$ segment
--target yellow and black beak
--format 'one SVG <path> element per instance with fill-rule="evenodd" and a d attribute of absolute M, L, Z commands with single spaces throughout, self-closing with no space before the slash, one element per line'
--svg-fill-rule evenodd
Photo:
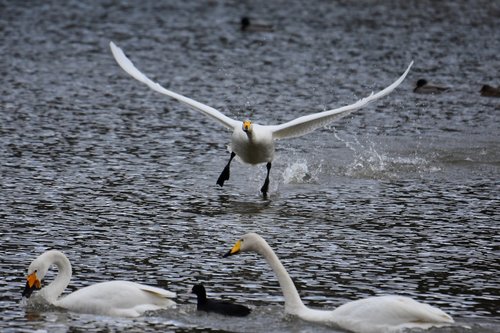
<path fill-rule="evenodd" d="M 26 285 L 22 293 L 22 296 L 28 298 L 31 296 L 32 292 L 36 289 L 40 289 L 41 287 L 41 283 L 36 274 L 36 271 L 32 272 L 29 276 L 28 274 Z"/>
<path fill-rule="evenodd" d="M 227 253 L 223 255 L 224 258 L 238 253 L 240 252 L 242 240 L 238 240 L 234 246 L 233 245 L 232 249 L 227 252 Z"/>
<path fill-rule="evenodd" d="M 246 119 L 243 123 L 243 130 L 244 132 L 248 132 L 250 130 L 251 126 L 251 121 L 247 120 Z"/>

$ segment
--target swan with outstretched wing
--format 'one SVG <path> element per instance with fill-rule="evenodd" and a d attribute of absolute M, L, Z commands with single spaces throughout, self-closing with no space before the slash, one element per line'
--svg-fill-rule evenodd
<path fill-rule="evenodd" d="M 280 125 L 260 125 L 249 120 L 238 121 L 223 114 L 218 110 L 172 91 L 166 89 L 159 84 L 153 81 L 137 69 L 120 48 L 110 41 L 110 47 L 113 55 L 118 64 L 130 75 L 154 90 L 170 97 L 216 120 L 232 132 L 230 148 L 231 152 L 229 161 L 217 180 L 218 185 L 223 186 L 225 181 L 229 179 L 231 162 L 236 155 L 244 162 L 254 164 L 266 163 L 267 172 L 265 181 L 261 191 L 266 198 L 269 185 L 269 176 L 275 151 L 274 141 L 276 140 L 301 136 L 313 131 L 347 115 L 392 92 L 396 87 L 400 85 L 407 75 L 413 64 L 413 60 L 400 78 L 384 89 L 347 106 L 303 116 Z"/>

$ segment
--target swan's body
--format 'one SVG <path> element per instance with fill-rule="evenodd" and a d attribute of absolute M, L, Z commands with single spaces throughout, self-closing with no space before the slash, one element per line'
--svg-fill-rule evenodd
<path fill-rule="evenodd" d="M 310 309 L 303 304 L 292 280 L 274 252 L 262 237 L 254 233 L 250 233 L 243 236 L 225 256 L 233 255 L 245 251 L 253 251 L 262 255 L 270 265 L 277 277 L 285 299 L 285 313 L 297 316 L 307 321 L 316 322 L 333 325 L 350 331 L 362 333 L 391 332 L 396 332 L 405 328 L 425 328 L 448 325 L 454 322 L 452 318 L 441 310 L 432 306 L 418 302 L 410 298 L 401 296 L 386 296 L 370 297 L 350 302 L 330 311 Z"/>
<path fill-rule="evenodd" d="M 171 97 L 219 122 L 225 127 L 233 132 L 231 140 L 231 158 L 217 181 L 218 185 L 223 186 L 224 182 L 229 179 L 229 165 L 236 154 L 244 162 L 251 164 L 267 163 L 267 177 L 261 192 L 266 196 L 268 189 L 269 173 L 274 155 L 274 140 L 296 137 L 304 135 L 328 124 L 354 111 L 367 105 L 371 102 L 392 92 L 406 77 L 413 63 L 411 63 L 401 77 L 385 89 L 360 100 L 350 105 L 339 108 L 303 116 L 296 119 L 280 125 L 260 125 L 246 120 L 242 122 L 226 116 L 216 109 L 166 89 L 150 79 L 136 68 L 132 62 L 127 58 L 123 51 L 112 42 L 110 42 L 111 51 L 116 61 L 126 72 L 137 80 L 145 84 L 152 89 L 158 92 Z"/>
<path fill-rule="evenodd" d="M 175 302 L 171 300 L 177 294 L 163 289 L 127 281 L 113 281 L 98 283 L 78 290 L 66 296 L 59 298 L 70 282 L 72 271 L 70 262 L 62 252 L 55 250 L 50 250 L 37 257 L 30 265 L 28 271 L 28 279 L 23 295 L 29 297 L 33 290 L 41 288 L 41 282 L 51 265 L 56 265 L 58 269 L 58 275 L 50 284 L 40 290 L 37 294 L 51 304 L 75 312 L 103 315 L 131 317 L 136 317 L 147 311 L 152 311 L 166 308 L 175 307 Z"/>

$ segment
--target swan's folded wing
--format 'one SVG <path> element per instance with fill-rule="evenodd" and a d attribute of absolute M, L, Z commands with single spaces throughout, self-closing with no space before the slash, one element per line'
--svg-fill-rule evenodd
<path fill-rule="evenodd" d="M 153 287 L 154 286 L 142 285 L 141 283 L 140 288 L 140 289 L 151 294 L 167 298 L 174 298 L 177 296 L 175 292 L 168 291 L 161 288 Z"/>
<path fill-rule="evenodd" d="M 353 104 L 339 108 L 325 111 L 305 116 L 300 117 L 284 124 L 267 127 L 273 132 L 273 139 L 281 139 L 300 136 L 313 131 L 318 128 L 326 125 L 349 114 L 354 111 L 367 105 L 371 102 L 384 96 L 392 92 L 396 87 L 400 85 L 405 78 L 413 64 L 413 60 L 401 77 L 389 86 L 376 94 L 372 93 L 371 95 L 358 101 Z"/>
<path fill-rule="evenodd" d="M 52 304 L 72 311 L 92 314 L 134 317 L 141 315 L 144 311 L 157 310 L 161 308 L 175 307 L 175 302 L 170 299 L 176 297 L 176 293 L 159 288 L 128 281 L 115 281 L 117 280 L 98 283 L 85 287 L 52 302 Z"/>
<path fill-rule="evenodd" d="M 159 84 L 151 80 L 134 66 L 130 59 L 128 59 L 122 50 L 112 42 L 110 42 L 110 48 L 115 59 L 122 69 L 137 80 L 145 84 L 152 89 L 158 92 L 171 97 L 184 104 L 218 121 L 227 128 L 232 129 L 241 123 L 226 116 L 219 111 L 211 107 L 196 101 L 189 98 L 166 89 Z"/>
<path fill-rule="evenodd" d="M 396 296 L 389 295 L 387 296 L 370 297 L 346 303 L 334 310 L 335 317 L 342 327 L 355 327 L 351 325 L 364 325 L 370 327 L 427 327 L 430 325 L 438 323 L 454 323 L 453 319 L 447 314 L 441 310 L 428 304 L 418 302 L 408 297 Z"/>

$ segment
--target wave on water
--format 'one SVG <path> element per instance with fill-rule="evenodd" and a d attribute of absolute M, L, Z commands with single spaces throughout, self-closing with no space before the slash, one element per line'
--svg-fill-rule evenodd
<path fill-rule="evenodd" d="M 48 301 L 38 294 L 36 294 L 28 298 L 22 297 L 19 303 L 20 306 L 25 309 L 25 311 L 30 313 L 33 312 L 37 313 L 57 310 L 61 311 L 59 310 L 66 311 L 60 308 L 59 308 L 48 302 Z"/>

